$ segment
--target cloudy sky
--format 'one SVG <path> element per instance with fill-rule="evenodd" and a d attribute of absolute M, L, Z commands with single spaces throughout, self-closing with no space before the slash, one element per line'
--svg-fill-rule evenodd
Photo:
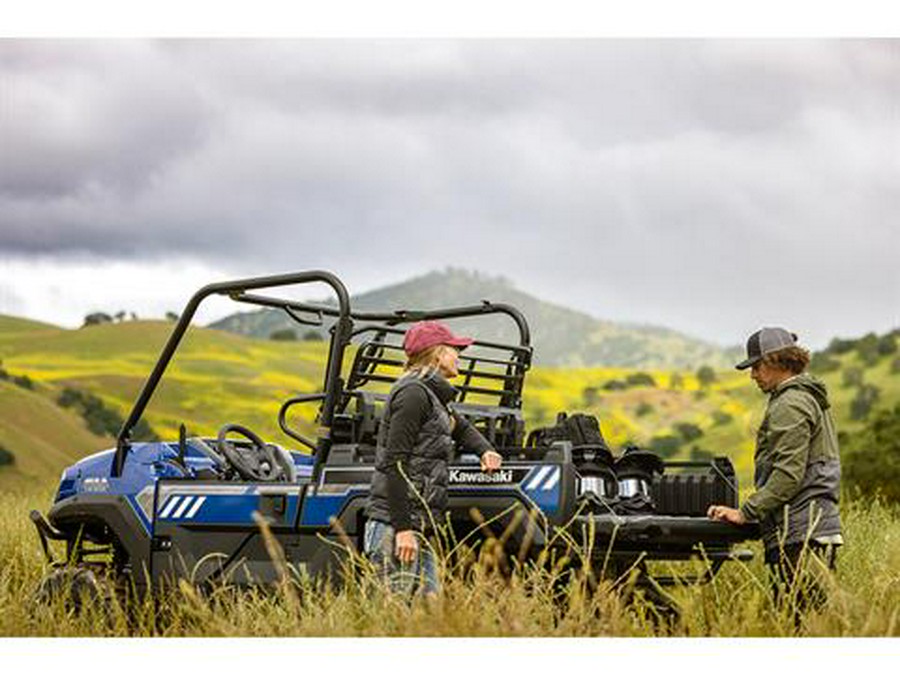
<path fill-rule="evenodd" d="M 832 338 L 900 327 L 900 40 L 395 40 L 44 41 L 0 39 L 0 311 L 76 326 L 87 311 L 129 309 L 147 317 L 180 308 L 196 287 L 213 280 L 312 268 L 332 269 L 357 293 L 451 265 L 504 276 L 525 291 L 608 319 L 664 325 L 723 344 L 737 344 L 760 325 L 787 324 L 815 347 Z"/>

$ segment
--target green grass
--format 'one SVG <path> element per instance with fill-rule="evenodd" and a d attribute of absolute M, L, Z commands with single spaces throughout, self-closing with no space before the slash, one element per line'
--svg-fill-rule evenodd
<path fill-rule="evenodd" d="M 606 580 L 591 594 L 580 580 L 556 586 L 552 567 L 521 566 L 508 576 L 498 573 L 498 560 L 489 541 L 466 574 L 442 570 L 443 594 L 432 600 L 419 598 L 410 604 L 383 591 L 376 577 L 366 569 L 341 591 L 315 589 L 287 565 L 282 583 L 267 591 L 236 591 L 223 586 L 206 598 L 184 584 L 162 595 L 158 603 L 136 601 L 128 612 L 116 601 L 107 613 L 94 605 L 77 615 L 60 602 L 45 605 L 34 602 L 33 594 L 47 568 L 26 512 L 32 508 L 45 508 L 53 492 L 49 488 L 0 494 L 0 610 L 0 636 L 624 636 L 900 636 L 900 528 L 897 513 L 879 503 L 849 502 L 843 508 L 846 540 L 836 573 L 825 577 L 830 603 L 820 612 L 810 612 L 798 629 L 789 611 L 776 608 L 771 601 L 766 570 L 758 556 L 749 563 L 729 563 L 711 584 L 673 589 L 671 596 L 681 612 L 674 623 L 656 622 L 654 607 L 642 599 L 627 601 L 628 586 L 617 590 Z M 283 561 L 276 548 L 275 560 Z"/>

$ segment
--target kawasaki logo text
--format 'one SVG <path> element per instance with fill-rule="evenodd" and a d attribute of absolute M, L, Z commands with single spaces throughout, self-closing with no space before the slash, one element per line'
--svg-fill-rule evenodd
<path fill-rule="evenodd" d="M 449 473 L 449 483 L 454 484 L 482 484 L 509 483 L 513 481 L 513 474 L 512 470 L 501 470 L 490 473 L 485 473 L 478 471 L 470 471 L 459 469 L 451 469 Z"/>

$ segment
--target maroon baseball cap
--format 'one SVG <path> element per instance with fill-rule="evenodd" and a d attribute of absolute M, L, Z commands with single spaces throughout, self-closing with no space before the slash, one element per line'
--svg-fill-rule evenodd
<path fill-rule="evenodd" d="M 462 349 L 470 345 L 474 342 L 472 338 L 454 335 L 448 326 L 440 321 L 419 321 L 409 327 L 404 335 L 403 348 L 408 356 L 412 356 L 424 350 L 437 345 L 447 345 Z"/>

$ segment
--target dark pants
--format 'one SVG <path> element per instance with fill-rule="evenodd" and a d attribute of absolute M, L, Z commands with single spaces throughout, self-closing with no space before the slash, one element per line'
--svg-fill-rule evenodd
<path fill-rule="evenodd" d="M 821 577 L 823 566 L 829 570 L 834 571 L 836 566 L 837 546 L 813 542 L 784 545 L 782 549 L 771 549 L 766 551 L 765 560 L 770 569 L 774 600 L 779 609 L 787 604 L 793 609 L 795 623 L 799 624 L 802 615 L 809 609 L 821 610 L 827 600 L 827 595 L 823 587 Z"/>

